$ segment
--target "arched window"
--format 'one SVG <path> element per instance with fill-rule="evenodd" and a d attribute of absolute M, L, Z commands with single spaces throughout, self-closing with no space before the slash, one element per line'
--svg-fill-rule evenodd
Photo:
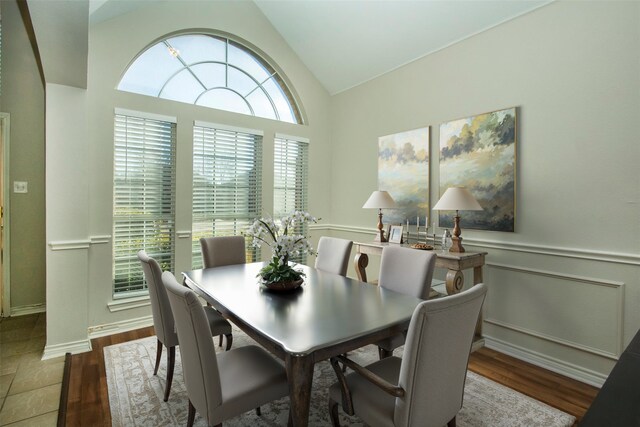
<path fill-rule="evenodd" d="M 128 68 L 118 86 L 119 90 L 234 112 L 272 119 L 292 123 L 302 123 L 301 115 L 292 95 L 279 73 L 266 61 L 249 48 L 237 42 L 224 37 L 205 34 L 190 34 L 171 37 L 154 44 L 139 55 Z"/>

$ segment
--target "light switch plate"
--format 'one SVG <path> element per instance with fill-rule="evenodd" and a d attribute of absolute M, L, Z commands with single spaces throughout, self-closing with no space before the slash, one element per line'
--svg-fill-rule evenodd
<path fill-rule="evenodd" d="M 14 181 L 14 193 L 28 193 L 28 182 L 18 181 Z"/>

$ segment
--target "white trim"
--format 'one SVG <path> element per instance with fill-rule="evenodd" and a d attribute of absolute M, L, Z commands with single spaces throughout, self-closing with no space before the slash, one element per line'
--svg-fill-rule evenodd
<path fill-rule="evenodd" d="M 110 312 L 117 312 L 136 308 L 145 307 L 150 305 L 150 299 L 148 293 L 147 295 L 120 299 L 111 301 L 106 304 Z"/>
<path fill-rule="evenodd" d="M 640 266 L 640 254 L 635 253 L 613 252 L 551 246 L 547 246 L 517 242 L 505 242 L 488 240 L 474 239 L 464 237 L 464 245 L 486 248 L 505 250 L 543 255 L 555 256 L 613 263 L 620 264 Z M 364 234 L 373 235 L 377 234 L 377 230 L 367 227 L 363 227 L 334 224 L 316 224 L 310 226 L 310 230 L 327 230 L 360 233 Z"/>
<path fill-rule="evenodd" d="M 238 127 L 227 125 L 213 123 L 204 121 L 199 121 L 194 121 L 194 126 L 216 129 L 224 130 L 234 132 L 246 133 L 255 135 L 264 136 L 264 130 L 258 130 L 246 128 Z"/>
<path fill-rule="evenodd" d="M 612 359 L 617 360 L 624 348 L 624 296 L 625 284 L 622 282 L 554 272 L 510 265 L 487 262 L 485 266 L 524 274 L 528 274 L 546 277 L 558 280 L 563 280 L 596 286 L 613 288 L 618 291 L 617 295 L 616 346 L 616 351 L 612 352 L 594 348 L 560 338 L 536 332 L 532 330 L 503 322 L 495 319 L 485 319 L 486 322 L 529 335 L 594 354 Z"/>
<path fill-rule="evenodd" d="M 587 369 L 577 365 L 558 359 L 497 339 L 484 335 L 485 345 L 489 348 L 546 369 L 577 380 L 596 387 L 601 387 L 606 379 L 607 375 Z"/>
<path fill-rule="evenodd" d="M 2 304 L 0 311 L 5 316 L 11 312 L 11 294 L 10 290 L 11 286 L 10 263 L 10 211 L 10 160 L 10 114 L 6 113 L 0 112 L 0 120 L 3 124 L 2 129 L 2 145 L 3 167 L 3 180 L 4 188 L 2 189 L 4 196 L 4 223 L 2 248 L 3 248 L 2 289 Z"/>
<path fill-rule="evenodd" d="M 33 304 L 14 307 L 10 308 L 10 314 L 12 317 L 19 316 L 28 315 L 38 313 L 42 313 L 46 312 L 46 303 L 39 303 L 37 304 Z"/>
<path fill-rule="evenodd" d="M 153 325 L 153 319 L 152 315 L 142 317 L 100 325 L 94 326 L 88 328 L 88 335 L 89 339 L 92 339 L 120 333 L 147 327 Z"/>
<path fill-rule="evenodd" d="M 180 239 L 185 238 L 191 238 L 192 234 L 192 231 L 190 230 L 184 230 L 180 231 L 176 231 L 175 233 L 176 237 Z"/>
<path fill-rule="evenodd" d="M 307 138 L 298 136 L 293 136 L 285 134 L 279 133 L 275 133 L 275 138 L 282 139 L 283 139 L 309 144 L 311 139 Z"/>
<path fill-rule="evenodd" d="M 105 244 L 110 243 L 112 235 L 99 235 L 97 236 L 90 236 L 90 243 L 91 245 L 100 244 Z"/>
<path fill-rule="evenodd" d="M 50 241 L 48 244 L 51 250 L 55 251 L 66 250 L 89 249 L 90 245 L 91 245 L 91 241 L 87 239 L 88 240 L 80 240 L 58 241 Z"/>
<path fill-rule="evenodd" d="M 177 117 L 139 111 L 120 108 L 115 108 L 115 115 L 121 115 L 140 118 L 161 121 L 173 123 L 177 123 Z"/>
<path fill-rule="evenodd" d="M 44 349 L 43 355 L 41 360 L 45 360 L 63 356 L 67 353 L 75 354 L 80 353 L 88 352 L 92 350 L 91 343 L 89 339 L 84 340 L 70 342 L 52 345 L 46 345 Z"/>
<path fill-rule="evenodd" d="M 506 250 L 517 252 L 533 253 L 534 254 L 555 256 L 607 262 L 640 266 L 640 255 L 634 253 L 612 252 L 562 247 L 543 245 L 530 244 L 519 242 L 502 242 L 496 241 L 464 238 L 464 245 Z"/>

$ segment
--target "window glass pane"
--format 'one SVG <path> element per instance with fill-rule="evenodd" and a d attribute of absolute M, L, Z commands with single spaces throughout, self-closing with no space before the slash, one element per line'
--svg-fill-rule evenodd
<path fill-rule="evenodd" d="M 228 72 L 228 87 L 236 91 L 243 96 L 245 96 L 251 91 L 256 88 L 257 84 L 254 80 L 243 72 L 236 69 L 232 67 L 229 67 Z"/>
<path fill-rule="evenodd" d="M 243 98 L 237 94 L 227 89 L 214 89 L 201 96 L 198 100 L 197 105 L 245 114 L 252 115 L 251 111 Z"/>
<path fill-rule="evenodd" d="M 298 123 L 301 117 L 297 106 L 293 104 L 293 98 L 282 77 L 276 73 L 274 68 L 250 49 L 237 42 L 221 37 L 202 34 L 188 34 L 169 38 L 158 43 L 141 54 L 129 67 L 119 84 L 118 89 L 197 105 L 294 123 Z M 264 102 L 266 97 L 255 88 L 264 83 L 265 90 L 273 100 L 273 104 Z M 231 92 L 204 93 L 209 89 L 227 88 Z M 251 100 L 243 101 L 239 98 L 249 97 L 251 93 Z"/>
<path fill-rule="evenodd" d="M 259 62 L 245 50 L 235 46 L 233 44 L 229 44 L 229 48 L 228 52 L 229 56 L 229 63 L 238 67 L 254 77 L 260 83 L 267 79 L 272 73 L 270 72 Z"/>
<path fill-rule="evenodd" d="M 203 35 L 184 35 L 168 39 L 169 44 L 173 47 L 178 50 L 180 56 L 185 62 L 188 65 L 204 61 L 213 61 L 226 62 L 225 53 L 225 48 L 226 42 L 211 36 Z"/>
<path fill-rule="evenodd" d="M 272 78 L 265 82 L 263 86 L 273 101 L 279 114 L 279 120 L 286 122 L 293 123 L 297 123 L 293 115 L 288 101 L 284 95 L 280 86 Z"/>
<path fill-rule="evenodd" d="M 154 96 L 158 96 L 161 87 L 175 72 L 182 68 L 182 64 L 174 57 L 169 53 L 165 45 L 161 43 L 152 47 L 139 56 L 136 60 L 129 68 L 118 86 L 119 90 Z"/>
<path fill-rule="evenodd" d="M 199 239 L 203 237 L 235 235 L 240 235 L 247 230 L 255 218 L 261 215 L 262 136 L 248 133 L 198 126 L 194 126 L 193 171 L 193 211 L 192 240 L 193 268 L 202 268 Z M 257 259 L 258 254 L 251 246 L 251 241 L 247 238 L 247 260 L 252 261 Z"/>
<path fill-rule="evenodd" d="M 130 116 L 116 115 L 114 129 L 114 191 L 113 216 L 113 294 L 119 296 L 137 294 L 146 290 L 142 271 L 136 253 L 143 248 L 149 255 L 158 261 L 163 270 L 173 271 L 175 192 L 175 152 L 176 128 L 174 123 Z"/>
<path fill-rule="evenodd" d="M 162 91 L 159 97 L 166 99 L 193 104 L 198 96 L 205 90 L 201 84 L 197 81 L 189 71 L 185 69 L 179 73 L 169 81 Z"/>
<path fill-rule="evenodd" d="M 206 87 L 208 89 L 226 86 L 226 77 L 225 73 L 226 65 L 220 64 L 213 64 L 209 63 L 207 64 L 201 64 L 191 67 L 191 68 L 194 73 Z"/>
<path fill-rule="evenodd" d="M 262 88 L 258 88 L 253 92 L 246 98 L 251 105 L 253 109 L 256 116 L 270 119 L 276 119 L 275 112 L 271 103 Z"/>

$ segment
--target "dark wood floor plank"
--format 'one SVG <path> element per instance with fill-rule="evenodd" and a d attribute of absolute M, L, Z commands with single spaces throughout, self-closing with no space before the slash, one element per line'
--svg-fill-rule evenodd
<path fill-rule="evenodd" d="M 580 420 L 594 399 L 598 389 L 488 348 L 483 348 L 471 355 L 469 366 L 470 370 L 531 397 L 568 413 Z M 72 356 L 67 407 L 66 426 L 111 426 L 111 420 L 103 352 L 105 347 L 154 335 L 153 327 L 149 327 L 91 340 L 93 351 Z"/>

